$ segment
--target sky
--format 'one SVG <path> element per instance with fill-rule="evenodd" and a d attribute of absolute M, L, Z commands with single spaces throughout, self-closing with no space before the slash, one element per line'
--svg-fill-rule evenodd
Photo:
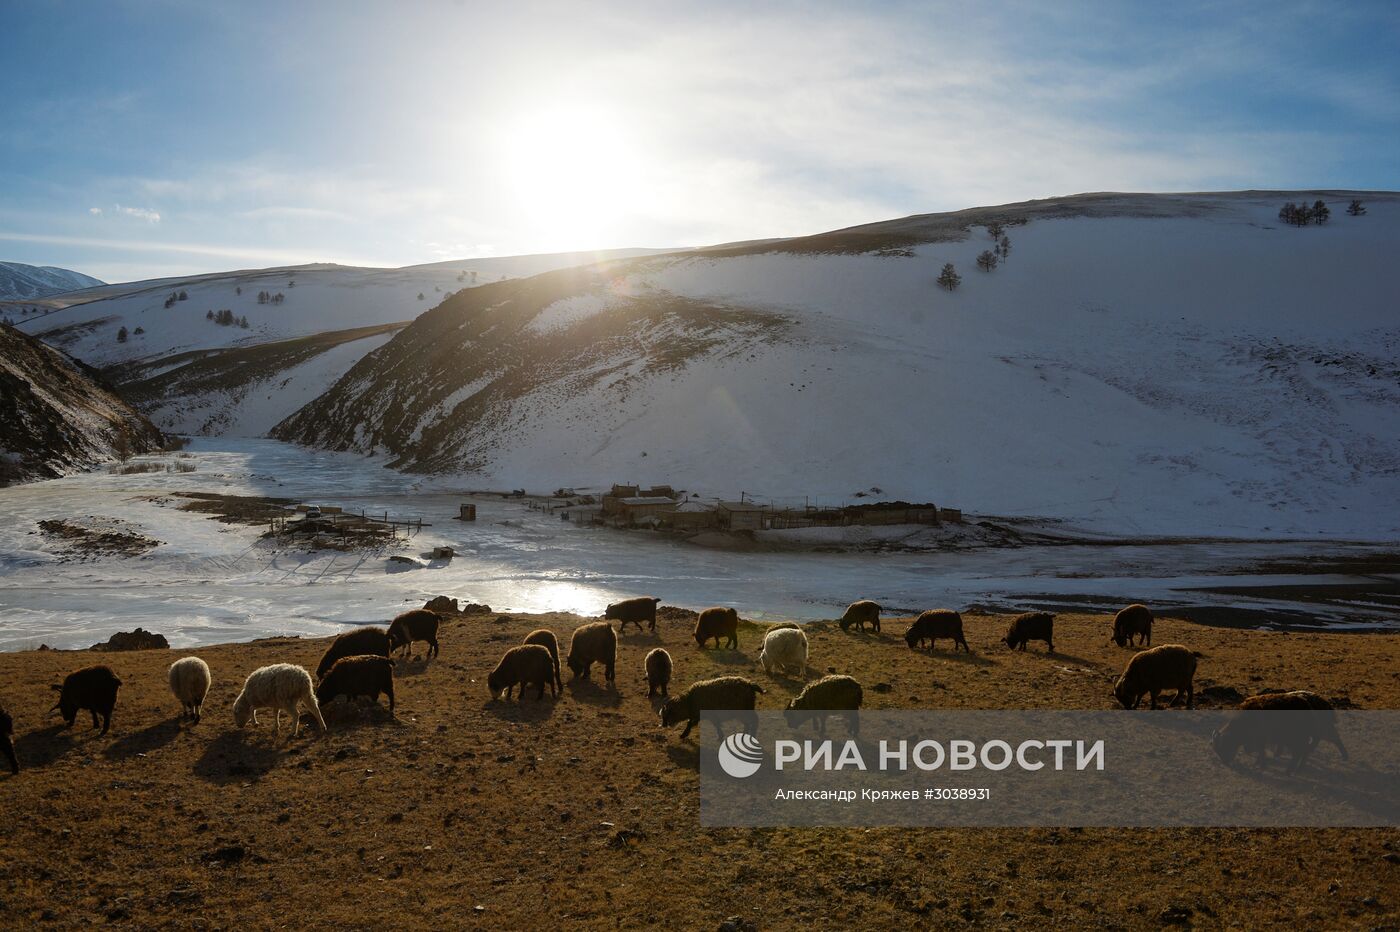
<path fill-rule="evenodd" d="M 816 232 L 900 216 L 1090 191 L 1184 191 L 1253 188 L 1400 189 L 1400 4 L 1393 2 L 1055 3 L 698 3 L 240 2 L 0 0 L 0 259 L 68 267 L 111 281 L 319 261 L 392 266 L 485 256 L 623 247 L 679 247 Z"/>

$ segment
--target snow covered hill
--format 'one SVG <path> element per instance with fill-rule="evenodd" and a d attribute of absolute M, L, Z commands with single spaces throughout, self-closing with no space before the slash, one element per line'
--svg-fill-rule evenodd
<path fill-rule="evenodd" d="M 0 261 L 0 299 L 20 300 L 47 296 L 86 288 L 103 284 L 100 280 L 71 270 L 56 267 L 27 265 L 22 263 Z"/>
<path fill-rule="evenodd" d="M 1108 533 L 1400 538 L 1400 270 L 1392 258 L 1400 244 L 1400 194 L 1311 191 L 1183 195 L 1090 195 L 914 217 L 811 237 L 604 263 L 457 293 L 359 361 L 331 390 L 276 428 L 275 437 L 337 449 L 391 455 L 405 469 L 471 474 L 479 484 L 540 489 L 639 480 L 721 495 L 842 500 L 877 487 L 879 497 L 945 503 L 985 513 L 1052 517 Z M 1331 222 L 1298 229 L 1277 220 L 1284 201 L 1328 201 Z M 979 271 L 975 257 L 992 248 L 991 224 L 1003 224 L 1010 251 L 994 271 Z M 935 282 L 947 262 L 963 277 L 951 292 Z M 1351 196 L 1366 201 L 1365 217 L 1343 212 Z"/>
<path fill-rule="evenodd" d="M 163 437 L 148 421 L 98 381 L 95 372 L 9 326 L 0 326 L 0 485 L 21 480 L 58 477 L 115 458 L 119 448 L 132 455 L 158 449 Z"/>
<path fill-rule="evenodd" d="M 258 436 L 328 388 L 359 358 L 449 293 L 510 277 L 595 261 L 598 255 L 571 253 L 468 260 L 392 269 L 316 265 L 240 271 L 103 286 L 34 302 L 41 314 L 19 316 L 16 326 L 97 368 L 167 431 L 211 435 Z M 645 254 L 651 250 L 623 250 L 602 256 Z"/>

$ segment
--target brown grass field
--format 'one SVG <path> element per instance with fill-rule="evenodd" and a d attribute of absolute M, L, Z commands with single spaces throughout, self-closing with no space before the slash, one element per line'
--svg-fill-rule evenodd
<path fill-rule="evenodd" d="M 764 675 L 756 663 L 761 629 L 745 624 L 739 652 L 700 652 L 683 617 L 663 618 L 657 636 L 628 633 L 620 643 L 617 691 L 568 682 L 559 701 L 492 702 L 484 678 L 502 652 L 535 627 L 551 627 L 565 643 L 579 616 L 487 614 L 447 621 L 439 659 L 399 661 L 398 708 L 327 706 L 328 734 L 275 740 L 268 715 L 260 728 L 235 729 L 229 709 L 246 673 L 269 662 L 294 662 L 313 670 L 326 641 L 285 638 L 180 651 L 104 654 L 45 651 L 0 654 L 0 700 L 14 717 L 22 774 L 0 776 L 0 921 L 8 928 L 69 928 L 95 923 L 206 929 L 585 928 L 715 929 L 735 915 L 761 929 L 958 927 L 1400 929 L 1400 830 L 701 829 L 697 821 L 697 744 L 660 727 L 640 670 L 643 654 L 660 642 L 675 658 L 674 690 L 713 674 L 743 672 L 769 689 L 759 707 L 778 707 L 802 684 Z M 967 616 L 972 655 L 911 653 L 900 638 L 908 619 L 886 619 L 882 635 L 843 634 L 833 625 L 810 625 L 812 665 L 859 677 L 870 708 L 1110 708 L 1109 681 L 1131 654 L 1108 643 L 1106 617 L 1065 614 L 1056 621 L 1058 654 L 1008 652 L 999 642 L 1004 618 Z M 1153 643 L 1182 642 L 1203 653 L 1196 685 L 1251 694 L 1270 687 L 1307 688 L 1363 709 L 1400 707 L 1400 635 L 1290 634 L 1204 627 L 1164 618 Z M 73 730 L 61 731 L 49 686 L 74 668 L 108 662 L 124 681 L 110 734 L 98 738 L 82 712 Z M 190 652 L 206 659 L 215 678 L 202 724 L 182 724 L 166 683 L 166 666 Z"/>

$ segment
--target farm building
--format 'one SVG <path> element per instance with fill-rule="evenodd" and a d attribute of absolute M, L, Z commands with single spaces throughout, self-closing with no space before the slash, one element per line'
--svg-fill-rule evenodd
<path fill-rule="evenodd" d="M 731 530 L 761 530 L 764 526 L 765 513 L 768 509 L 764 506 L 749 502 L 721 501 L 717 507 L 717 522 L 719 527 Z"/>
<path fill-rule="evenodd" d="M 717 527 L 718 513 L 714 508 L 699 502 L 692 501 L 681 504 L 671 513 L 664 515 L 663 520 L 666 526 L 679 530 L 697 530 Z"/>
<path fill-rule="evenodd" d="M 604 512 L 621 524 L 632 525 L 675 512 L 679 503 L 673 498 L 662 496 L 635 496 L 614 500 L 614 506 L 610 512 L 605 505 Z"/>

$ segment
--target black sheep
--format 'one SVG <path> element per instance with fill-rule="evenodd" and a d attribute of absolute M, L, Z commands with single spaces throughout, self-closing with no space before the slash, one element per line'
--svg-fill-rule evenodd
<path fill-rule="evenodd" d="M 101 718 L 101 735 L 107 734 L 121 681 L 107 665 L 97 665 L 78 670 L 68 675 L 62 685 L 55 684 L 50 688 L 59 693 L 59 700 L 50 711 L 59 710 L 68 727 L 73 727 L 78 710 L 91 711 L 94 729 L 99 727 L 99 714 Z"/>
<path fill-rule="evenodd" d="M 12 772 L 18 775 L 19 767 L 12 741 L 13 729 L 13 723 L 11 717 L 4 709 L 0 707 L 0 750 L 9 762 Z"/>
<path fill-rule="evenodd" d="M 359 655 L 342 658 L 336 661 L 316 689 L 317 702 L 324 705 L 338 696 L 350 698 L 367 696 L 376 703 L 381 693 L 387 695 L 391 712 L 395 706 L 394 683 L 394 660 L 376 655 Z"/>
<path fill-rule="evenodd" d="M 388 658 L 390 651 L 390 641 L 387 630 L 375 627 L 363 627 L 345 633 L 337 637 L 323 655 L 317 669 L 317 679 L 324 678 L 338 660 L 345 657 L 361 655 L 374 655 Z"/>

